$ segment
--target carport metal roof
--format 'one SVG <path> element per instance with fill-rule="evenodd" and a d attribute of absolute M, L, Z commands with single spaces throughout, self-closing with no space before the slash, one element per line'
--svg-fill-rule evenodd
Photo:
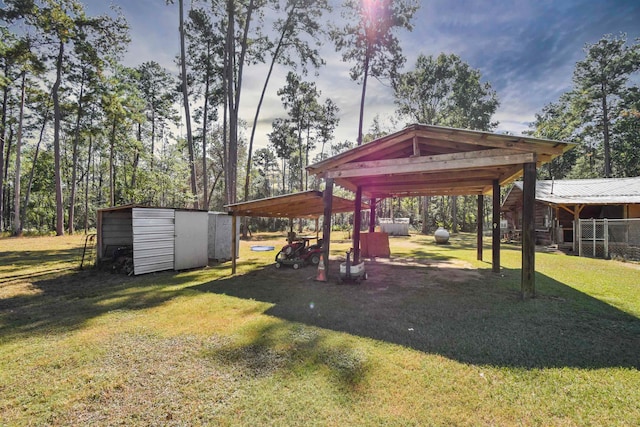
<path fill-rule="evenodd" d="M 333 179 L 337 185 L 355 192 L 359 186 L 364 196 L 378 198 L 393 196 L 446 195 L 471 195 L 490 194 L 495 180 L 502 186 L 512 182 L 523 175 L 523 164 L 536 163 L 538 167 L 572 148 L 574 144 L 558 141 L 418 124 L 414 124 L 402 130 L 307 167 L 310 174 Z"/>
<path fill-rule="evenodd" d="M 320 191 L 310 190 L 303 192 L 283 195 L 227 205 L 225 207 L 233 216 L 265 217 L 290 218 L 318 218 L 324 214 L 324 210 L 323 193 Z M 355 212 L 355 207 L 354 201 L 342 198 L 337 196 L 333 196 L 333 206 L 332 213 L 349 212 Z"/>
<path fill-rule="evenodd" d="M 553 180 L 540 180 L 536 182 L 536 200 L 557 206 L 576 205 L 615 205 L 640 204 L 640 177 L 628 177 L 623 178 L 581 179 Z M 519 205 L 524 184 L 518 180 L 509 191 L 503 203 L 503 211 L 515 209 Z"/>

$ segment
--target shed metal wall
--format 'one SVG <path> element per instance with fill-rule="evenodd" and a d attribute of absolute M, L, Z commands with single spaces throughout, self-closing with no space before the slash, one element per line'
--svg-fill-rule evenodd
<path fill-rule="evenodd" d="M 175 213 L 174 209 L 138 208 L 132 208 L 133 251 L 134 257 L 134 275 L 165 270 L 174 269 L 174 261 Z"/>
<path fill-rule="evenodd" d="M 206 231 L 208 224 L 208 213 L 203 211 L 175 211 L 175 270 L 180 270 L 201 267 L 208 265 L 208 236 Z"/>
<path fill-rule="evenodd" d="M 216 212 L 209 212 L 208 230 L 208 258 L 220 261 L 231 260 L 232 224 L 232 217 L 226 213 Z M 237 221 L 236 240 L 236 248 L 239 248 L 239 239 L 240 221 Z M 236 257 L 239 255 L 236 252 Z"/>

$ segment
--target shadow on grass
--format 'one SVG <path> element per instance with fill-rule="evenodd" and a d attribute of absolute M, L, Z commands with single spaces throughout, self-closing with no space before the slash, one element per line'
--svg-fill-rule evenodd
<path fill-rule="evenodd" d="M 53 265 L 60 264 L 61 261 L 65 263 L 76 263 L 79 267 L 82 254 L 82 248 L 72 248 L 63 250 L 40 250 L 22 251 L 0 252 L 0 259 L 4 266 L 0 275 L 0 283 L 29 276 L 22 273 L 23 269 L 36 265 L 45 265 L 49 264 Z M 10 265 L 12 267 L 5 267 Z"/>
<path fill-rule="evenodd" d="M 321 370 L 328 373 L 330 378 L 340 390 L 349 395 L 357 392 L 357 387 L 366 377 L 371 370 L 371 362 L 362 351 L 345 343 L 336 345 L 327 341 L 327 335 L 319 331 L 296 324 L 280 322 L 265 324 L 251 330 L 252 340 L 246 343 L 239 343 L 229 340 L 221 345 L 216 345 L 203 351 L 203 355 L 253 378 L 260 378 L 268 376 L 277 371 L 281 371 L 293 373 L 311 370 Z"/>
<path fill-rule="evenodd" d="M 0 341 L 7 341 L 29 336 L 64 333 L 80 328 L 89 320 L 111 311 L 124 310 L 137 310 L 157 306 L 179 295 L 182 290 L 166 290 L 167 286 L 173 286 L 183 284 L 189 281 L 189 277 L 176 277 L 176 272 L 170 271 L 150 274 L 143 277 L 130 277 L 94 269 L 81 271 L 68 269 L 62 272 L 57 272 L 40 279 L 38 274 L 30 277 L 31 285 L 12 296 L 0 298 Z"/>
<path fill-rule="evenodd" d="M 435 353 L 465 363 L 528 368 L 566 367 L 589 368 L 618 367 L 640 368 L 640 320 L 613 307 L 539 273 L 537 277 L 538 298 L 521 302 L 519 292 L 520 270 L 503 270 L 501 274 L 491 273 L 490 268 L 478 270 L 456 268 L 455 264 L 414 262 L 410 263 L 405 260 L 397 264 L 367 263 L 370 278 L 359 285 L 339 285 L 334 281 L 338 276 L 338 263 L 331 262 L 330 281 L 323 283 L 314 281 L 316 270 L 311 268 L 298 270 L 263 267 L 241 276 L 226 278 L 193 287 L 197 290 L 274 303 L 265 313 L 279 318 L 397 344 L 428 353 Z"/>

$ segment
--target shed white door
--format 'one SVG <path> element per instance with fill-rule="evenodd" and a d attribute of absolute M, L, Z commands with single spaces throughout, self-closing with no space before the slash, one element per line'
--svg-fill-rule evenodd
<path fill-rule="evenodd" d="M 134 264 L 134 275 L 158 271 L 174 269 L 174 210 L 170 209 L 142 208 L 132 208 L 132 221 Z"/>
<path fill-rule="evenodd" d="M 208 212 L 176 211 L 175 216 L 175 269 L 178 270 L 202 267 L 208 264 Z"/>

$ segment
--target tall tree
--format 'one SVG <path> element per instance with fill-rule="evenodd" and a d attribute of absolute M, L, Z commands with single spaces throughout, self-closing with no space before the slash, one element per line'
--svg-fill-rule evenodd
<path fill-rule="evenodd" d="M 25 103 L 26 81 L 26 71 L 23 69 L 21 79 L 21 89 L 18 128 L 16 142 L 15 168 L 14 195 L 14 224 L 13 235 L 18 236 L 22 234 L 20 193 L 21 189 L 21 153 L 23 129 Z"/>
<path fill-rule="evenodd" d="M 133 77 L 136 85 L 145 103 L 144 109 L 150 126 L 151 126 L 149 138 L 150 142 L 149 152 L 150 170 L 153 171 L 155 158 L 157 150 L 156 143 L 158 139 L 159 135 L 158 129 L 165 125 L 176 123 L 179 119 L 178 113 L 174 106 L 178 99 L 178 94 L 175 89 L 177 84 L 175 77 L 164 68 L 154 61 L 148 61 L 137 67 Z M 138 131 L 138 139 L 142 140 L 142 123 L 140 123 Z"/>
<path fill-rule="evenodd" d="M 76 85 L 76 119 L 73 132 L 72 143 L 72 153 L 68 216 L 68 234 L 73 234 L 75 230 L 75 212 L 81 137 L 86 115 L 87 103 L 98 103 L 99 83 L 108 64 L 117 61 L 129 40 L 128 35 L 128 27 L 121 14 L 116 19 L 106 16 L 95 18 L 82 18 L 76 21 L 77 30 L 73 45 L 73 57 L 68 60 L 71 71 L 68 76 L 68 80 Z"/>
<path fill-rule="evenodd" d="M 316 46 L 320 45 L 319 36 L 324 32 L 320 24 L 323 13 L 330 10 L 327 0 L 287 0 L 284 6 L 284 18 L 279 18 L 274 21 L 273 32 L 276 36 L 275 41 L 266 41 L 267 51 L 271 58 L 268 71 L 265 78 L 261 94 L 257 105 L 250 136 L 248 149 L 247 168 L 244 190 L 244 199 L 247 200 L 250 182 L 253 144 L 261 108 L 274 67 L 277 63 L 296 68 L 298 64 L 302 65 L 302 71 L 305 75 L 307 62 L 318 68 L 323 62 L 317 49 L 313 48 L 305 36 L 311 37 L 315 42 Z M 276 11 L 280 10 L 279 3 L 275 3 Z M 294 59 L 294 54 L 299 60 Z"/>
<path fill-rule="evenodd" d="M 419 54 L 414 70 L 401 74 L 394 86 L 395 101 L 398 106 L 398 113 L 411 121 L 427 124 L 457 127 L 478 130 L 491 130 L 497 126 L 497 122 L 491 122 L 499 104 L 496 93 L 488 82 L 482 83 L 480 71 L 472 68 L 455 54 L 447 55 L 443 53 L 436 58 Z"/>
<path fill-rule="evenodd" d="M 74 44 L 80 41 L 89 33 L 102 37 L 107 38 L 111 35 L 110 30 L 121 32 L 123 20 L 112 20 L 106 16 L 92 17 L 87 16 L 81 3 L 75 0 L 6 0 L 7 7 L 2 12 L 2 17 L 10 22 L 21 20 L 33 31 L 41 46 L 51 48 L 47 53 L 53 63 L 55 78 L 51 91 L 53 100 L 54 120 L 54 165 L 56 208 L 56 235 L 64 235 L 64 221 L 61 161 L 61 130 L 62 114 L 60 92 L 67 63 Z M 110 40 L 104 44 L 111 46 L 116 44 L 117 40 Z"/>
<path fill-rule="evenodd" d="M 626 89 L 631 74 L 637 71 L 640 67 L 640 42 L 627 47 L 625 33 L 618 36 L 606 35 L 596 43 L 585 45 L 586 58 L 576 64 L 573 79 L 576 91 L 584 102 L 585 109 L 584 111 L 589 120 L 595 122 L 598 132 L 602 139 L 604 156 L 604 177 L 612 177 L 611 144 L 611 138 L 612 124 L 616 117 L 616 108 L 622 95 Z"/>
<path fill-rule="evenodd" d="M 19 112 L 16 148 L 16 168 L 20 169 L 24 106 L 24 102 L 27 74 L 37 74 L 43 72 L 43 66 L 33 49 L 31 36 L 18 37 L 2 27 L 1 32 L 3 37 L 0 43 L 0 58 L 2 70 L 0 77 L 0 86 L 2 90 L 2 116 L 0 120 L 0 232 L 4 229 L 4 220 L 5 178 L 8 172 L 9 156 L 5 159 L 4 154 L 6 145 L 6 151 L 10 154 L 9 145 L 5 143 L 12 138 L 6 138 L 6 130 L 9 113 L 12 87 L 18 85 L 19 98 L 15 100 L 19 107 Z M 14 224 L 14 233 L 21 233 L 19 216 Z M 19 179 L 17 183 L 17 194 L 14 186 L 14 199 L 19 198 L 20 184 Z M 1 11 L 0 18 L 6 19 L 5 11 Z M 13 207 L 19 215 L 19 203 Z"/>
<path fill-rule="evenodd" d="M 324 155 L 325 145 L 333 139 L 333 134 L 340 120 L 338 116 L 340 109 L 331 99 L 326 99 L 324 103 L 320 108 L 319 115 L 319 138 L 321 142 L 321 146 L 320 159 L 322 159 Z"/>
<path fill-rule="evenodd" d="M 178 0 L 179 16 L 180 55 L 181 79 L 181 88 L 183 99 L 183 106 L 184 110 L 187 139 L 187 146 L 189 154 L 189 164 L 191 191 L 194 197 L 194 207 L 197 209 L 199 205 L 197 197 L 197 180 L 196 176 L 194 146 L 189 99 L 188 80 L 186 56 L 184 8 L 184 0 Z M 174 4 L 174 0 L 167 0 L 168 3 Z"/>
<path fill-rule="evenodd" d="M 295 149 L 297 139 L 296 136 L 296 131 L 289 120 L 281 119 L 275 119 L 272 124 L 272 132 L 267 136 L 275 149 L 277 157 L 279 157 L 282 161 L 282 191 L 283 193 L 287 191 L 286 180 L 286 163 L 290 158 Z"/>
<path fill-rule="evenodd" d="M 217 107 L 224 102 L 223 96 L 224 90 L 222 76 L 224 70 L 222 65 L 224 53 L 224 35 L 216 30 L 212 18 L 205 9 L 196 8 L 189 11 L 189 21 L 186 28 L 189 41 L 188 52 L 188 60 L 192 73 L 191 80 L 200 87 L 203 105 L 201 111 L 202 127 L 200 135 L 202 146 L 202 194 L 203 208 L 208 210 L 209 204 L 208 188 L 209 174 L 209 169 L 207 165 L 207 148 L 209 123 L 217 119 Z"/>
<path fill-rule="evenodd" d="M 535 120 L 530 126 L 533 130 L 526 132 L 535 137 L 561 141 L 580 143 L 579 133 L 582 117 L 574 107 L 571 94 L 566 94 L 561 97 L 559 101 L 546 105 L 541 112 L 536 114 Z M 543 179 L 561 179 L 567 177 L 576 162 L 578 150 L 570 150 L 561 156 L 555 158 L 538 169 L 538 176 Z"/>
<path fill-rule="evenodd" d="M 355 64 L 351 69 L 351 79 L 362 84 L 357 142 L 358 146 L 362 144 L 363 121 L 367 84 L 369 76 L 378 79 L 389 79 L 393 81 L 405 61 L 396 32 L 402 29 L 412 30 L 411 20 L 419 5 L 415 1 L 407 0 L 345 0 L 342 11 L 342 16 L 346 23 L 341 27 L 333 26 L 330 33 L 331 37 L 335 44 L 336 50 L 342 52 L 342 57 L 345 62 L 354 62 Z"/>
<path fill-rule="evenodd" d="M 227 197 L 227 203 L 235 203 L 237 199 L 237 174 L 239 139 L 239 116 L 240 102 L 243 85 L 244 68 L 249 54 L 250 45 L 249 31 L 253 23 L 254 13 L 264 5 L 262 0 L 248 0 L 247 5 L 237 5 L 234 0 L 226 0 L 226 37 L 224 61 L 224 70 L 226 93 L 225 123 L 228 123 L 228 138 L 225 150 L 226 154 L 225 171 L 225 185 Z M 239 29 L 236 35 L 236 23 L 239 23 Z"/>
<path fill-rule="evenodd" d="M 305 155 L 310 149 L 311 142 L 308 137 L 305 145 L 302 138 L 309 133 L 315 113 L 318 108 L 318 99 L 319 93 L 316 88 L 315 83 L 302 81 L 295 73 L 291 72 L 287 76 L 287 85 L 278 91 L 278 94 L 281 98 L 284 106 L 287 111 L 290 118 L 290 122 L 293 126 L 295 130 L 298 150 L 298 156 L 299 164 L 297 165 L 300 175 L 300 184 L 299 191 L 305 190 L 304 169 L 304 163 Z"/>
<path fill-rule="evenodd" d="M 436 58 L 419 54 L 414 70 L 402 74 L 396 81 L 394 86 L 395 98 L 399 114 L 412 122 L 488 131 L 496 127 L 498 122 L 492 122 L 492 117 L 499 104 L 496 93 L 488 82 L 482 83 L 480 71 L 472 68 L 455 54 L 447 55 L 443 53 Z M 457 208 L 459 200 L 453 195 L 450 201 L 452 214 L 452 230 L 457 232 L 458 218 Z M 428 232 L 427 214 L 429 210 L 429 198 L 424 196 L 422 214 L 423 233 Z"/>
<path fill-rule="evenodd" d="M 623 95 L 620 106 L 621 110 L 619 118 L 615 123 L 612 141 L 612 151 L 615 161 L 612 168 L 616 176 L 640 176 L 640 88 L 634 86 Z"/>

